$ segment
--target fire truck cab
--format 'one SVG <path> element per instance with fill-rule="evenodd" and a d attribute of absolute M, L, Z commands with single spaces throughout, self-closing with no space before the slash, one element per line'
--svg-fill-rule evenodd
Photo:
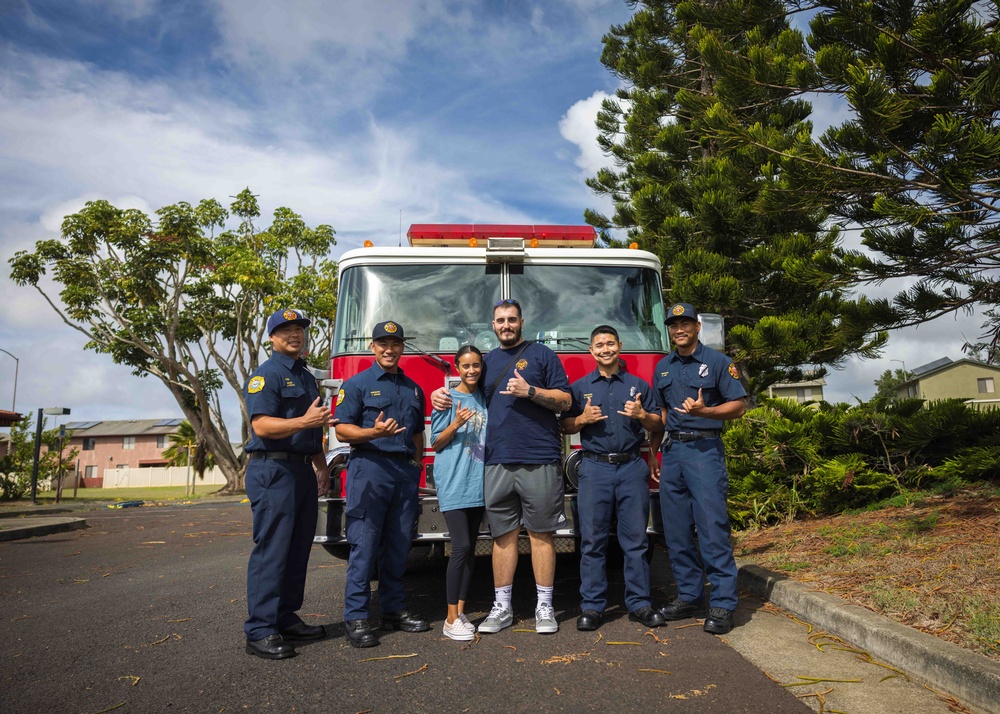
<path fill-rule="evenodd" d="M 622 337 L 622 357 L 629 371 L 649 381 L 657 361 L 669 351 L 659 258 L 639 249 L 595 249 L 596 233 L 591 226 L 493 225 L 441 225 L 413 224 L 407 234 L 409 246 L 360 248 L 345 253 L 339 261 L 339 298 L 332 349 L 330 378 L 322 383 L 334 395 L 346 379 L 371 366 L 374 358 L 369 346 L 372 326 L 389 319 L 403 324 L 407 340 L 400 366 L 428 395 L 419 512 L 412 543 L 448 554 L 448 531 L 435 494 L 430 432 L 430 392 L 458 381 L 452 357 L 461 345 L 472 343 L 485 353 L 500 344 L 491 327 L 493 305 L 503 298 L 516 298 L 522 307 L 525 339 L 544 343 L 557 353 L 571 382 L 592 371 L 596 365 L 588 350 L 591 330 L 599 324 L 612 324 Z M 349 550 L 344 531 L 344 491 L 350 476 L 350 446 L 339 444 L 331 428 L 328 456 L 332 477 L 330 496 L 320 499 L 320 515 L 315 540 L 337 557 L 346 558 Z M 576 436 L 564 438 L 566 482 L 565 527 L 555 534 L 558 553 L 578 549 L 575 487 L 579 440 Z M 711 345 L 721 333 L 721 324 L 705 315 L 702 340 Z M 649 533 L 661 533 L 655 489 Z M 490 553 L 491 541 L 484 523 L 476 553 Z"/>

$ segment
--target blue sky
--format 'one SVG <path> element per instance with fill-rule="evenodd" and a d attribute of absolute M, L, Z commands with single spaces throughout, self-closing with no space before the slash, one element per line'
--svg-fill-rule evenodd
<path fill-rule="evenodd" d="M 631 13 L 621 0 L 368 0 L 364 2 L 333 0 L 6 0 L 0 3 L 0 288 L 5 308 L 0 315 L 0 347 L 20 357 L 17 407 L 70 406 L 75 419 L 117 419 L 180 414 L 164 388 L 153 379 L 137 380 L 102 357 L 83 351 L 84 338 L 63 324 L 35 290 L 12 285 L 6 260 L 17 250 L 31 249 L 36 240 L 56 237 L 62 218 L 97 197 L 150 212 L 165 204 L 214 197 L 223 202 L 247 185 L 259 196 L 266 216 L 277 206 L 289 206 L 312 224 L 329 223 L 336 229 L 341 252 L 367 239 L 395 245 L 400 223 L 432 222 L 581 223 L 585 208 L 608 208 L 583 183 L 606 162 L 595 143 L 594 119 L 601 99 L 614 91 L 618 81 L 600 64 L 601 36 Z M 911 368 L 941 356 L 959 357 L 962 340 L 976 337 L 978 320 L 947 320 L 895 335 L 884 360 L 856 361 L 829 376 L 828 399 L 871 396 L 874 378 L 900 358 Z M 0 352 L 0 408 L 11 408 L 14 361 Z M 815 122 L 822 126 L 843 110 L 824 105 Z"/>

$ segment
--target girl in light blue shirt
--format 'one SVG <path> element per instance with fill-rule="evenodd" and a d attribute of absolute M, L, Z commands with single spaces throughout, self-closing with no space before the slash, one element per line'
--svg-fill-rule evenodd
<path fill-rule="evenodd" d="M 461 381 L 458 386 L 450 390 L 452 405 L 450 409 L 432 412 L 432 447 L 436 453 L 433 474 L 440 509 L 446 519 L 452 546 L 446 577 L 447 619 L 443 626 L 443 634 L 451 639 L 467 641 L 474 639 L 475 627 L 464 615 L 464 605 L 475 562 L 474 549 L 485 507 L 483 488 L 485 441 L 487 410 L 484 395 L 478 384 L 483 371 L 483 355 L 475 346 L 465 345 L 456 353 L 455 362 Z"/>

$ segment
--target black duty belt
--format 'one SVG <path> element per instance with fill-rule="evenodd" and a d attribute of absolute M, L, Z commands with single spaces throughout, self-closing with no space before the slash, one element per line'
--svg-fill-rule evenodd
<path fill-rule="evenodd" d="M 377 455 L 397 460 L 408 461 L 414 460 L 414 457 L 404 452 L 388 452 L 372 449 L 352 449 L 352 455 L 358 454 Z"/>
<path fill-rule="evenodd" d="M 252 459 L 267 459 L 288 461 L 307 464 L 312 462 L 312 456 L 296 453 L 280 451 L 262 451 L 260 452 L 250 452 L 249 457 Z"/>
<path fill-rule="evenodd" d="M 696 430 L 692 431 L 673 431 L 669 432 L 670 438 L 676 441 L 684 442 L 696 440 L 702 438 L 715 438 L 719 437 L 721 432 L 717 430 Z"/>
<path fill-rule="evenodd" d="M 601 454 L 595 452 L 587 451 L 583 452 L 584 457 L 601 462 L 613 464 L 622 464 L 627 463 L 639 457 L 640 453 L 637 449 L 628 452 Z"/>

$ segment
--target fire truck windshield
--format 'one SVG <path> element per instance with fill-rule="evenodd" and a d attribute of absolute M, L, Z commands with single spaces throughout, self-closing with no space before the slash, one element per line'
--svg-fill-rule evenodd
<path fill-rule="evenodd" d="M 606 322 L 619 330 L 627 352 L 667 350 L 659 274 L 654 268 L 589 264 L 511 264 L 505 265 L 412 263 L 406 264 L 353 266 L 342 273 L 333 350 L 334 354 L 367 352 L 372 326 L 381 320 L 396 320 L 404 326 L 408 343 L 427 352 L 451 354 L 464 344 L 473 343 L 485 351 L 498 346 L 490 324 L 494 304 L 502 297 L 513 297 L 521 303 L 525 322 L 524 338 L 543 342 L 559 352 L 586 352 L 592 328 Z M 504 283 L 509 283 L 509 291 L 501 291 Z"/>

